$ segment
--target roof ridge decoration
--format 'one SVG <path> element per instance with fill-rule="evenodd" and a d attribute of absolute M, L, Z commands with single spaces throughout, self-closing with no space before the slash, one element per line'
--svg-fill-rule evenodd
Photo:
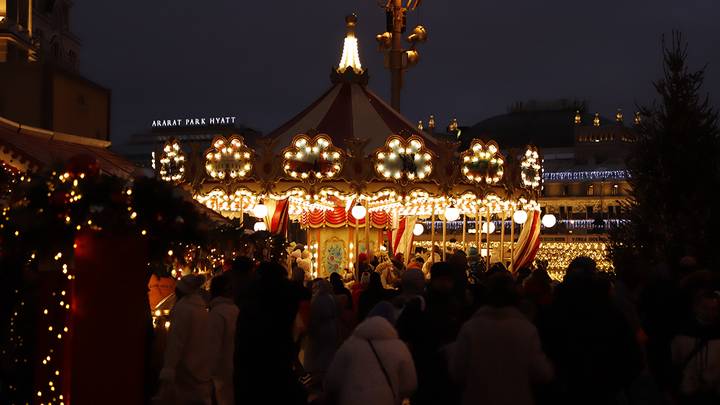
<path fill-rule="evenodd" d="M 356 83 L 366 85 L 368 81 L 368 77 L 367 70 L 363 68 L 360 60 L 358 46 L 358 41 L 355 35 L 355 28 L 357 24 L 357 17 L 354 13 L 345 17 L 346 27 L 346 36 L 344 40 L 341 58 L 337 68 L 333 68 L 331 74 L 331 81 L 334 83 Z"/>

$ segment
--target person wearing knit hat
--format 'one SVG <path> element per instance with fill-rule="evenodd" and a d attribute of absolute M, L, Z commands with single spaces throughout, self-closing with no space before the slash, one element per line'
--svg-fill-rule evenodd
<path fill-rule="evenodd" d="M 392 304 L 387 301 L 381 301 L 374 306 L 372 310 L 368 313 L 367 318 L 378 316 L 383 318 L 388 321 L 391 325 L 395 325 L 397 318 L 397 310 Z"/>
<path fill-rule="evenodd" d="M 410 295 L 419 295 L 423 293 L 425 286 L 425 277 L 421 270 L 414 268 L 412 269 L 408 269 L 401 277 L 401 281 L 402 293 Z"/>
<path fill-rule="evenodd" d="M 205 302 L 199 293 L 206 279 L 202 276 L 191 274 L 183 277 L 176 285 L 176 295 L 178 299 L 171 313 L 170 322 L 170 328 L 168 332 L 163 367 L 159 375 L 160 387 L 155 400 L 160 403 L 188 403 L 209 404 L 211 400 L 212 385 L 211 380 L 211 361 L 207 354 L 208 328 L 208 313 Z"/>
<path fill-rule="evenodd" d="M 205 282 L 205 277 L 201 275 L 194 274 L 190 274 L 185 276 L 180 280 L 176 283 L 176 295 L 178 292 L 183 296 L 190 295 L 199 292 L 199 291 Z M 178 299 L 182 297 L 179 296 Z"/>

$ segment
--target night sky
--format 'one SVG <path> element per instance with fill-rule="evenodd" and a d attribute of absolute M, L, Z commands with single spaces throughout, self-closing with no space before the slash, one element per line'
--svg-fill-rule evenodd
<path fill-rule="evenodd" d="M 355 11 L 359 17 L 360 58 L 371 75 L 370 87 L 388 101 L 389 97 L 388 72 L 382 68 L 382 56 L 377 50 L 373 36 L 384 30 L 384 11 L 372 0 L 255 1 L 205 0 L 84 0 L 75 2 L 71 24 L 84 46 L 80 57 L 82 73 L 112 90 L 112 139 L 118 147 L 132 133 L 148 130 L 152 119 L 193 116 L 236 115 L 242 123 L 268 133 L 317 98 L 329 85 L 329 68 L 339 62 L 344 31 L 344 15 Z M 612 0 L 600 2 L 517 0 L 426 0 L 408 19 L 409 28 L 420 22 L 428 28 L 429 41 L 419 47 L 422 61 L 406 74 L 402 112 L 413 122 L 435 114 L 443 128 L 454 115 L 463 126 L 503 112 L 512 101 L 573 98 L 588 100 L 591 110 L 611 117 L 617 107 L 632 112 L 636 102 L 644 103 L 654 97 L 651 82 L 661 74 L 660 36 L 676 28 L 684 32 L 688 41 L 691 65 L 697 68 L 707 65 L 706 91 L 714 95 L 714 105 L 720 105 L 720 3 L 716 0 Z"/>

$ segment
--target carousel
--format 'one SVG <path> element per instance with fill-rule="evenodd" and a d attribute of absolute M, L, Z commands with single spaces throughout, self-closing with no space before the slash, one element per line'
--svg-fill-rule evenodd
<path fill-rule="evenodd" d="M 403 253 L 406 258 L 412 257 L 418 246 L 435 248 L 444 257 L 449 248 L 474 249 L 484 257 L 484 263 L 504 262 L 511 270 L 531 263 L 540 245 L 539 232 L 552 218 L 541 218 L 538 200 L 541 190 L 542 161 L 533 145 L 521 150 L 502 151 L 495 141 L 475 139 L 467 150 L 459 150 L 459 143 L 436 137 L 411 123 L 368 88 L 368 72 L 361 64 L 354 30 L 357 19 L 351 15 L 345 19 L 347 30 L 340 62 L 331 72 L 331 86 L 313 103 L 273 132 L 256 140 L 252 148 L 241 136 L 217 137 L 195 164 L 202 173 L 200 177 L 187 175 L 186 156 L 177 140 L 168 140 L 159 159 L 159 174 L 163 179 L 190 187 L 197 201 L 227 217 L 244 219 L 246 228 L 288 235 L 289 222 L 299 223 L 312 264 L 312 276 L 326 276 L 332 272 L 352 271 L 360 253 Z M 458 237 L 448 238 L 448 229 L 462 230 Z"/>

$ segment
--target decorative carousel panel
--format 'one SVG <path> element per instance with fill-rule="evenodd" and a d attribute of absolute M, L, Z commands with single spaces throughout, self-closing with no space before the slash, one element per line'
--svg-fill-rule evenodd
<path fill-rule="evenodd" d="M 274 200 L 283 200 L 287 199 L 289 202 L 289 216 L 296 218 L 306 212 L 317 211 L 326 211 L 334 209 L 335 205 L 333 202 L 320 195 L 308 193 L 304 190 L 300 188 L 294 188 L 280 195 L 275 194 L 268 196 Z"/>
<path fill-rule="evenodd" d="M 499 152 L 497 144 L 491 141 L 487 144 L 483 144 L 481 140 L 474 139 L 469 149 L 462 153 L 461 158 L 461 171 L 464 177 L 471 182 L 479 183 L 483 182 L 487 184 L 496 184 L 502 179 L 504 172 L 503 166 L 504 164 L 504 158 Z"/>
<path fill-rule="evenodd" d="M 521 178 L 523 186 L 532 188 L 536 188 L 540 186 L 542 168 L 541 163 L 537 149 L 533 146 L 529 146 L 526 151 L 521 160 Z"/>
<path fill-rule="evenodd" d="M 306 178 L 326 179 L 331 178 L 338 174 L 342 167 L 343 154 L 341 150 L 333 145 L 331 139 L 326 135 L 322 134 L 311 138 L 303 134 L 295 137 L 292 142 L 291 146 L 283 150 L 283 167 L 286 173 L 294 178 L 308 179 Z"/>
<path fill-rule="evenodd" d="M 185 171 L 185 156 L 181 149 L 178 141 L 174 138 L 170 138 L 165 144 L 159 160 L 159 171 L 161 179 L 165 181 L 180 181 L 183 179 Z"/>
<path fill-rule="evenodd" d="M 242 137 L 233 135 L 228 139 L 221 136 L 217 137 L 213 140 L 212 147 L 206 151 L 205 155 L 206 159 L 206 163 L 205 167 L 208 174 L 214 179 L 224 180 L 227 179 L 242 179 L 252 170 L 252 151 L 245 145 Z"/>
<path fill-rule="evenodd" d="M 220 212 L 234 212 L 249 211 L 257 202 L 257 196 L 247 189 L 239 189 L 230 194 L 220 189 L 214 189 L 205 194 L 198 194 L 194 196 L 197 201 L 211 209 Z"/>
<path fill-rule="evenodd" d="M 429 176 L 433 168 L 432 155 L 425 146 L 422 138 L 413 135 L 406 140 L 398 136 L 393 135 L 387 139 L 385 146 L 379 149 L 376 153 L 376 161 L 375 168 L 377 172 L 382 178 L 399 180 L 404 179 L 410 180 L 423 179 Z"/>

